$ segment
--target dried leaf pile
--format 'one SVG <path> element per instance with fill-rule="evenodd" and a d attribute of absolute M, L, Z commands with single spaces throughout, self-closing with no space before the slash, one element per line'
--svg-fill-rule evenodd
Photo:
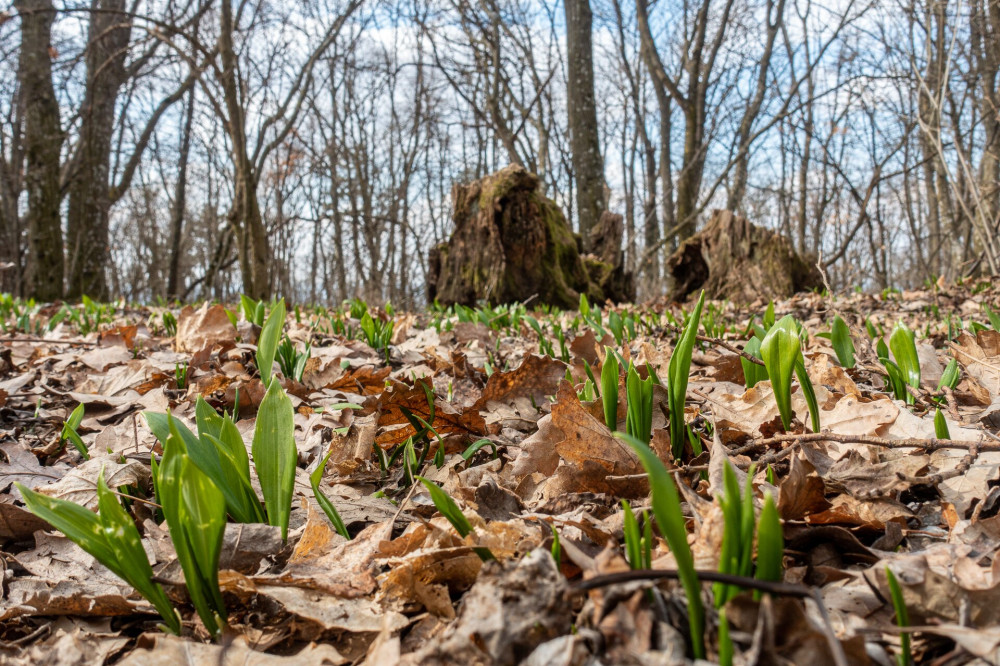
<path fill-rule="evenodd" d="M 219 576 L 230 619 L 224 642 L 213 644 L 190 606 L 166 525 L 158 523 L 150 486 L 150 462 L 162 452 L 140 411 L 167 412 L 193 424 L 196 397 L 240 415 L 237 425 L 248 443 L 264 390 L 253 362 L 257 327 L 231 318 L 221 304 L 184 308 L 177 316 L 176 335 L 165 335 L 162 309 L 118 310 L 101 331 L 83 336 L 65 321 L 43 335 L 7 334 L 0 339 L 0 662 L 12 664 L 598 664 L 677 664 L 691 661 L 685 597 L 677 580 L 629 570 L 624 554 L 622 498 L 638 513 L 649 506 L 649 484 L 637 456 L 607 428 L 601 400 L 580 401 L 589 363 L 599 373 L 607 345 L 663 378 L 678 333 L 659 316 L 677 305 L 641 308 L 653 322 L 622 346 L 584 326 L 556 342 L 576 313 L 536 314 L 554 357 L 542 355 L 535 327 L 498 328 L 437 313 L 396 315 L 388 349 L 373 350 L 361 337 L 324 333 L 317 313 L 289 315 L 286 330 L 299 349 L 312 345 L 300 380 L 280 377 L 294 404 L 299 467 L 289 538 L 263 524 L 227 524 Z M 774 305 L 777 315 L 793 314 L 810 334 L 802 349 L 821 412 L 822 433 L 812 433 L 801 387 L 791 394 L 796 419 L 786 433 L 769 381 L 745 390 L 740 355 L 748 322 L 768 305 L 712 304 L 714 322 L 694 351 L 685 414 L 702 454 L 687 443 L 681 466 L 672 465 L 666 390 L 655 386 L 652 445 L 680 486 L 696 568 L 717 572 L 723 526 L 718 502 L 725 461 L 733 462 L 759 503 L 768 491 L 777 499 L 785 537 L 784 584 L 758 599 L 747 590 L 725 606 L 737 664 L 894 664 L 902 650 L 885 569 L 895 572 L 908 611 L 914 660 L 923 664 L 1000 663 L 1000 332 L 987 328 L 982 306 L 1000 303 L 1000 282 L 873 296 L 804 294 Z M 93 508 L 101 469 L 109 486 L 125 494 L 154 571 L 185 619 L 183 638 L 158 631 L 156 613 L 134 590 L 26 509 L 13 483 Z M 911 405 L 893 399 L 865 322 L 888 331 L 901 318 L 915 331 L 923 381 Z M 435 480 L 459 505 L 474 531 L 461 539 L 410 472 Z M 845 370 L 823 336 L 836 313 L 848 323 L 856 346 L 858 366 Z M 321 488 L 336 506 L 353 539 L 339 536 L 314 499 L 308 475 L 330 451 Z M 416 417 L 433 426 L 420 470 L 410 470 L 394 452 L 414 434 Z M 80 402 L 86 407 L 78 430 L 92 458 L 86 460 L 60 436 L 64 422 Z M 955 390 L 937 390 L 941 373 L 953 357 L 963 372 Z M 652 552 L 653 570 L 675 568 L 667 543 L 657 537 Z M 710 610 L 706 640 L 710 660 L 718 659 L 718 616 Z M 935 440 L 934 412 L 941 407 L 951 439 Z M 499 561 L 485 563 L 477 554 L 485 546 Z M 618 415 L 621 431 L 627 410 L 623 390 Z"/>

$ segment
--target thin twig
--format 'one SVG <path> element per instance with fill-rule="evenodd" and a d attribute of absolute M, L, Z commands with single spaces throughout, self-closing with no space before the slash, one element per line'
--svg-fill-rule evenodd
<path fill-rule="evenodd" d="M 843 648 L 837 637 L 819 589 L 797 584 L 769 581 L 706 570 L 696 570 L 696 574 L 699 580 L 734 585 L 741 587 L 758 590 L 772 594 L 811 600 L 815 603 L 824 623 L 824 631 L 837 666 L 850 666 Z M 680 576 L 677 569 L 657 569 L 653 570 L 638 570 L 618 572 L 596 576 L 576 583 L 572 588 L 577 591 L 586 591 L 606 586 L 635 581 L 650 580 L 677 580 Z"/>
<path fill-rule="evenodd" d="M 789 443 L 802 443 L 822 441 L 831 441 L 841 443 L 850 443 L 865 444 L 887 448 L 920 448 L 931 452 L 943 449 L 968 449 L 973 441 L 930 438 L 913 438 L 891 439 L 873 436 L 861 435 L 849 435 L 827 432 L 818 433 L 783 434 L 764 439 L 757 440 L 757 446 L 763 448 L 776 444 Z M 985 444 L 980 447 L 980 452 L 1000 452 L 1000 441 L 996 444 Z"/>
<path fill-rule="evenodd" d="M 812 598 L 812 589 L 804 585 L 763 580 L 709 570 L 698 570 L 695 572 L 700 581 L 715 582 L 768 592 L 772 594 L 802 598 Z M 580 591 L 587 591 L 607 586 L 629 582 L 647 580 L 678 580 L 680 575 L 677 569 L 641 569 L 637 570 L 623 571 L 600 575 L 574 583 L 573 589 Z"/>
<path fill-rule="evenodd" d="M 108 490 L 115 495 L 123 498 L 128 499 L 135 501 L 154 507 L 162 509 L 162 506 L 154 502 L 146 500 L 142 498 L 137 497 L 122 493 L 109 488 Z"/>
<path fill-rule="evenodd" d="M 696 340 L 719 346 L 731 352 L 752 363 L 763 366 L 764 362 L 760 359 L 742 350 L 728 342 L 719 338 L 702 335 L 696 335 Z M 677 333 L 683 333 L 681 328 L 667 323 L 666 327 Z M 658 334 L 662 337 L 662 333 Z"/>
<path fill-rule="evenodd" d="M 953 469 L 929 475 L 921 476 L 908 476 L 898 471 L 895 476 L 900 480 L 912 485 L 937 485 L 946 480 L 964 475 L 972 465 L 979 454 L 980 450 L 981 440 L 977 440 L 969 443 L 968 452 Z"/>

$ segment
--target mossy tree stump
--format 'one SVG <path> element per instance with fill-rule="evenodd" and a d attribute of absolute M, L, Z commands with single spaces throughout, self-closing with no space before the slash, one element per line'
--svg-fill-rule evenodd
<path fill-rule="evenodd" d="M 513 165 L 472 183 L 454 185 L 452 192 L 454 231 L 449 242 L 431 249 L 428 270 L 428 299 L 446 304 L 458 303 L 472 305 L 481 300 L 493 303 L 523 301 L 534 296 L 535 301 L 570 309 L 577 306 L 581 292 L 594 302 L 602 302 L 607 298 L 621 298 L 619 283 L 629 285 L 621 265 L 605 259 L 613 252 L 602 250 L 601 256 L 582 255 L 579 240 L 571 230 L 558 206 L 540 192 L 538 178 L 520 166 Z"/>
<path fill-rule="evenodd" d="M 684 241 L 667 262 L 668 277 L 672 282 L 669 298 L 680 302 L 704 288 L 708 298 L 748 303 L 760 299 L 786 298 L 797 292 L 822 287 L 822 278 L 813 259 L 800 256 L 787 238 L 773 231 L 755 225 L 730 211 L 715 209 L 703 230 Z"/>

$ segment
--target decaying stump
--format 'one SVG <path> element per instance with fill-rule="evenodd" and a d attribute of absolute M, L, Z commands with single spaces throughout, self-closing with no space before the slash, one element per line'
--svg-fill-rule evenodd
<path fill-rule="evenodd" d="M 630 300 L 633 296 L 631 276 L 624 273 L 621 248 L 621 217 L 606 212 L 591 239 L 597 255 L 583 255 L 579 238 L 573 234 L 558 206 L 539 191 L 538 177 L 519 166 L 513 165 L 473 183 L 454 185 L 452 192 L 454 231 L 450 241 L 431 249 L 428 259 L 428 299 L 447 304 L 458 303 L 471 305 L 480 300 L 496 303 L 523 301 L 535 295 L 535 301 L 570 308 L 577 306 L 581 292 L 596 303 L 607 299 Z"/>
<path fill-rule="evenodd" d="M 667 262 L 667 271 L 673 285 L 668 297 L 672 300 L 682 301 L 703 288 L 708 298 L 725 299 L 747 303 L 760 298 L 767 299 L 786 298 L 797 292 L 822 286 L 822 278 L 812 259 L 799 256 L 787 238 L 773 231 L 757 226 L 729 211 L 715 210 L 703 230 L 683 242 Z"/>

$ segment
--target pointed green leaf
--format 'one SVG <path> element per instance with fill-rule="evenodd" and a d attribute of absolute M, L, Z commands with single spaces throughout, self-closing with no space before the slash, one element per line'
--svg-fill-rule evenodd
<path fill-rule="evenodd" d="M 284 299 L 281 299 L 270 312 L 259 336 L 256 359 L 262 382 L 268 388 L 271 382 L 273 365 L 285 320 L 285 306 Z"/>
<path fill-rule="evenodd" d="M 705 657 L 704 636 L 704 608 L 702 603 L 700 584 L 695 570 L 693 557 L 687 538 L 686 523 L 682 511 L 678 492 L 673 480 L 656 454 L 644 443 L 625 433 L 616 432 L 615 436 L 623 440 L 635 451 L 647 473 L 652 491 L 652 507 L 659 529 L 667 541 L 674 556 L 681 581 L 687 597 L 693 650 L 696 658 L 701 659 Z"/>
<path fill-rule="evenodd" d="M 811 421 L 811 426 L 814 432 L 820 432 L 820 415 L 819 406 L 811 380 L 806 370 L 802 353 L 800 352 L 795 364 L 795 373 L 798 379 L 810 413 Z"/>
<path fill-rule="evenodd" d="M 784 429 L 789 430 L 794 415 L 791 404 L 791 377 L 797 360 L 800 354 L 800 341 L 794 319 L 790 315 L 786 315 L 768 331 L 761 345 L 761 354 L 770 379 Z"/>
<path fill-rule="evenodd" d="M 667 387 L 670 422 L 669 426 L 672 454 L 676 460 L 682 456 L 686 432 L 684 414 L 684 409 L 691 362 L 705 298 L 704 290 L 702 290 L 693 312 L 689 318 L 686 326 L 672 353 L 668 366 L 668 380 Z"/>
<path fill-rule="evenodd" d="M 950 432 L 947 422 L 943 413 L 940 409 L 936 409 L 934 418 L 935 436 L 938 439 L 944 439 L 946 440 L 951 439 Z"/>
<path fill-rule="evenodd" d="M 961 377 L 961 371 L 958 363 L 956 359 L 952 358 L 943 372 L 937 388 L 940 392 L 945 387 L 952 389 L 956 387 Z"/>
<path fill-rule="evenodd" d="M 909 386 L 916 388 L 920 388 L 920 366 L 914 339 L 914 334 L 903 321 L 899 321 L 894 328 L 889 341 L 889 345 L 896 362 L 903 374 L 904 379 Z"/>
<path fill-rule="evenodd" d="M 757 564 L 755 577 L 759 580 L 778 582 L 782 581 L 782 575 L 784 544 L 783 533 L 780 518 L 772 496 L 769 492 L 765 498 L 758 525 Z M 755 598 L 759 598 L 761 593 L 755 592 Z"/>
<path fill-rule="evenodd" d="M 281 527 L 283 541 L 287 538 L 288 524 L 297 463 L 297 451 L 294 439 L 294 411 L 290 400 L 279 382 L 272 382 L 259 408 L 252 445 L 252 452 L 262 491 L 269 524 Z"/>
<path fill-rule="evenodd" d="M 605 423 L 612 432 L 617 429 L 617 421 L 619 393 L 619 380 L 620 370 L 618 360 L 609 346 L 606 350 L 605 358 L 601 373 L 601 393 L 605 417 Z"/>
<path fill-rule="evenodd" d="M 122 506 L 117 496 L 112 493 L 106 484 L 103 471 L 99 475 L 97 492 L 100 515 L 100 519 L 107 543 L 114 552 L 119 568 L 124 572 L 122 577 L 156 608 L 172 633 L 179 634 L 181 629 L 179 618 L 161 586 L 153 581 L 153 572 L 142 544 L 141 538 L 135 524 Z"/>
<path fill-rule="evenodd" d="M 436 508 L 452 525 L 460 536 L 464 538 L 473 532 L 473 527 L 449 494 L 435 483 L 421 476 L 415 476 L 427 489 Z M 496 558 L 488 548 L 481 547 L 473 549 L 483 561 L 495 560 Z"/>
<path fill-rule="evenodd" d="M 768 375 L 765 366 L 751 362 L 746 359 L 741 357 L 740 359 L 745 381 L 745 387 L 748 389 L 756 385 L 758 382 L 768 380 Z M 760 353 L 761 340 L 755 336 L 745 343 L 744 352 L 759 359 L 763 360 Z"/>
<path fill-rule="evenodd" d="M 850 332 L 849 328 L 844 320 L 838 314 L 833 321 L 831 333 L 831 342 L 840 363 L 844 368 L 853 368 L 855 365 L 855 347 Z"/>
<path fill-rule="evenodd" d="M 338 511 L 326 494 L 321 490 L 320 485 L 325 467 L 333 451 L 332 447 L 331 449 L 321 461 L 310 475 L 310 482 L 315 498 L 335 529 L 340 535 L 349 540 L 351 537 Z"/>

